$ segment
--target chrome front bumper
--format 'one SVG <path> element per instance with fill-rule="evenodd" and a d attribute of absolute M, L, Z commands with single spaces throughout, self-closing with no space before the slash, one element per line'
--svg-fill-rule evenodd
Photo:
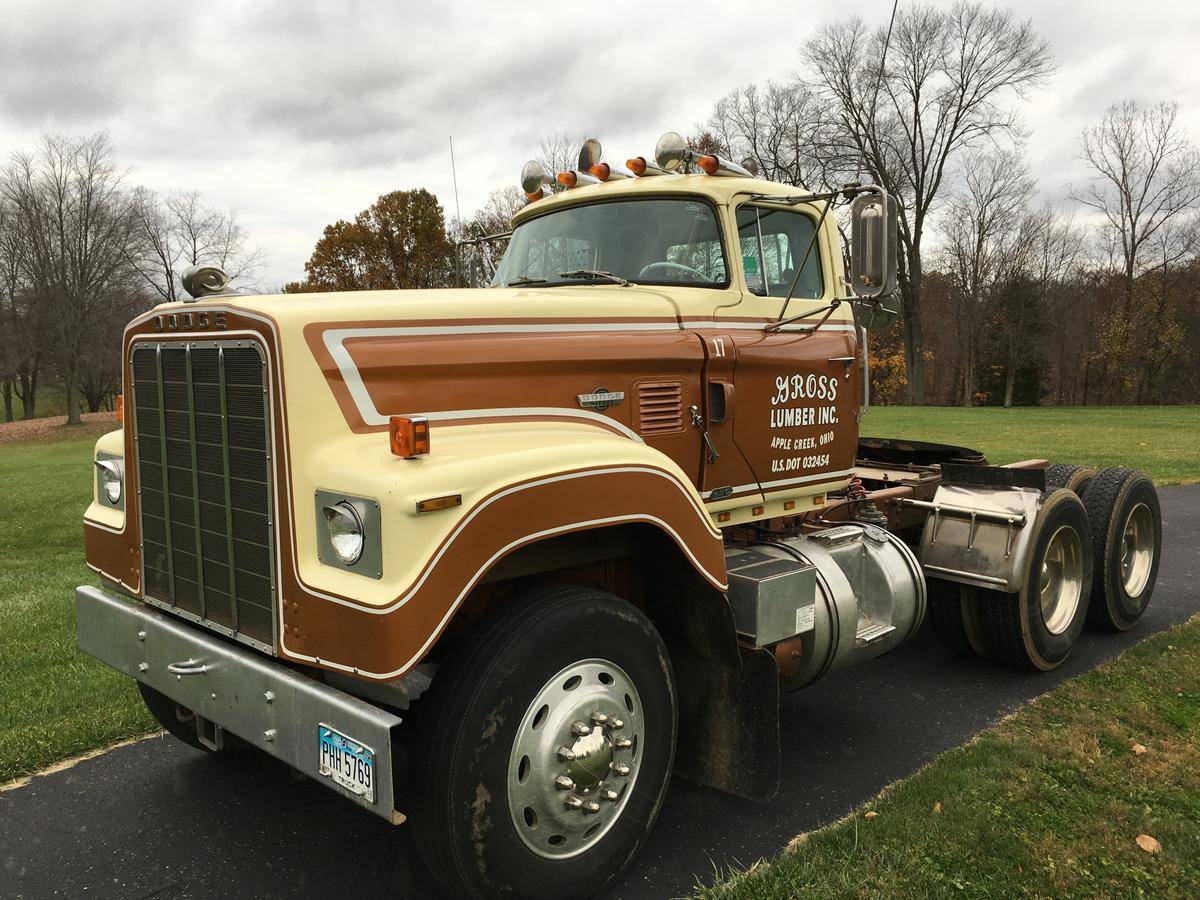
<path fill-rule="evenodd" d="M 150 686 L 211 723 L 283 761 L 396 825 L 405 819 L 395 806 L 393 735 L 400 718 L 351 695 L 296 673 L 279 662 L 221 639 L 139 603 L 88 585 L 76 588 L 77 647 L 123 673 Z M 318 725 L 327 725 L 374 750 L 376 790 L 374 803 L 319 775 Z"/>

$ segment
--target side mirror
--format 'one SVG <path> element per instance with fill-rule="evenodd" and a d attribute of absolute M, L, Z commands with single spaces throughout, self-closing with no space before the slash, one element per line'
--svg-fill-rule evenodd
<path fill-rule="evenodd" d="M 866 300 L 875 300 L 895 292 L 897 274 L 897 207 L 895 199 L 879 189 L 858 195 L 851 206 L 851 249 L 850 272 L 851 286 L 856 297 Z"/>

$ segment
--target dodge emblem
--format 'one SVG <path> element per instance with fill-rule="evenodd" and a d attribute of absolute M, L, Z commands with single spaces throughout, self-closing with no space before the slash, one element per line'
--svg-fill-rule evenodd
<path fill-rule="evenodd" d="M 625 396 L 624 392 L 618 391 L 608 391 L 603 388 L 597 388 L 593 393 L 577 395 L 578 402 L 581 407 L 603 411 L 623 401 Z"/>

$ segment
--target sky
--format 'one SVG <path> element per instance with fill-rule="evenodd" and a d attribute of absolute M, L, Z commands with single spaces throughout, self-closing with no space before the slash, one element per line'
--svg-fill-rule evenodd
<path fill-rule="evenodd" d="M 300 2 L 279 3 L 209 0 L 205 3 L 0 0 L 0 158 L 31 145 L 44 131 L 81 135 L 107 129 L 129 182 L 161 191 L 196 190 L 218 207 L 232 209 L 269 262 L 263 281 L 272 286 L 303 277 L 303 264 L 326 223 L 352 216 L 388 190 L 425 187 L 437 195 L 450 218 L 456 211 L 448 141 L 453 136 L 460 210 L 468 217 L 496 187 L 515 182 L 523 162 L 536 154 L 540 138 L 553 132 L 596 135 L 613 161 L 651 153 L 661 132 L 694 132 L 721 96 L 742 84 L 786 77 L 799 66 L 798 47 L 823 23 L 852 14 L 885 24 L 892 6 L 885 0 L 827 0 L 643 5 L 615 3 Z M 1184 126 L 1200 142 L 1200 3 L 1084 0 L 1014 0 L 1007 5 L 1050 40 L 1059 70 L 1026 101 L 1012 100 L 1029 132 L 1026 150 L 1042 192 L 1057 199 L 1088 176 L 1079 158 L 1079 131 L 1119 100 L 1178 101 Z"/>

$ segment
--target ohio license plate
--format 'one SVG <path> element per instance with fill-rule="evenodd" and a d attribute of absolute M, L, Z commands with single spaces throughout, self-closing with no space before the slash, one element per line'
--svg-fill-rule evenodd
<path fill-rule="evenodd" d="M 326 725 L 319 724 L 319 774 L 373 803 L 375 799 L 375 757 L 372 749 Z"/>

